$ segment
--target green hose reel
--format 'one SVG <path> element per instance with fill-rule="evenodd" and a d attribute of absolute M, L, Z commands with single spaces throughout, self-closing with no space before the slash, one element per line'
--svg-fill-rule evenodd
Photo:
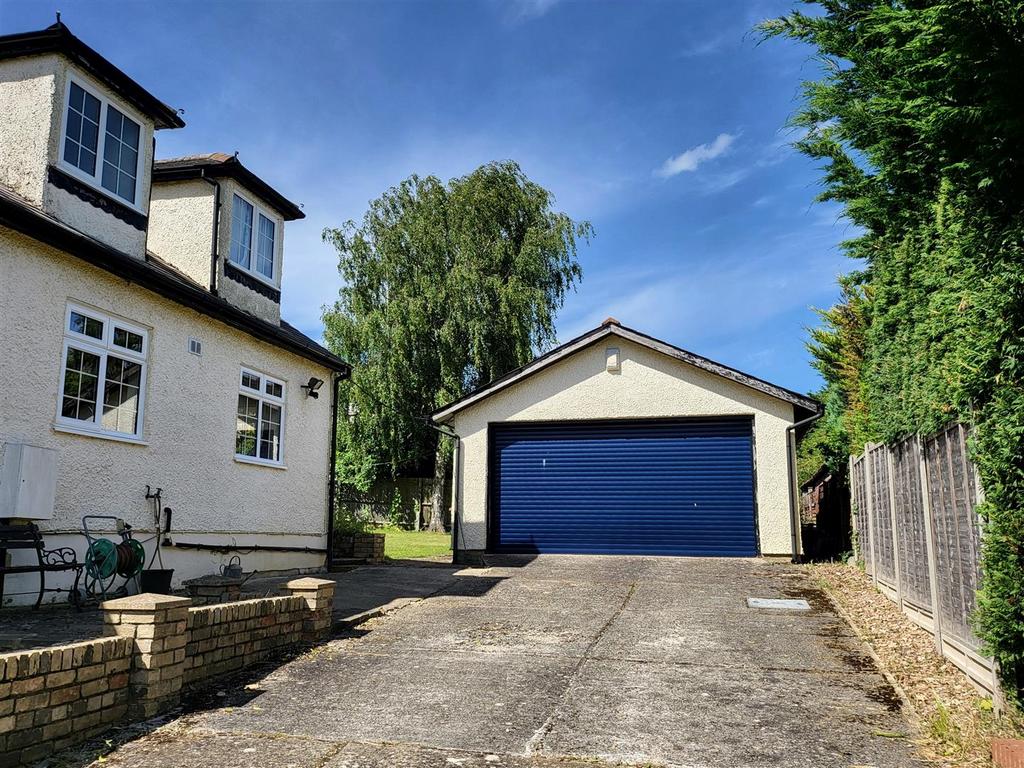
<path fill-rule="evenodd" d="M 88 575 L 95 579 L 107 579 L 115 574 L 117 567 L 117 559 L 115 543 L 108 539 L 95 539 L 89 545 L 85 557 L 85 567 Z"/>
<path fill-rule="evenodd" d="M 131 526 L 124 523 L 121 519 L 110 516 L 86 515 L 83 519 L 83 530 L 88 542 L 84 560 L 85 578 L 85 590 L 88 597 L 100 597 L 105 598 L 125 592 L 125 586 L 130 579 L 136 578 L 145 566 L 146 553 L 143 544 L 133 538 Z M 89 522 L 100 519 L 113 522 L 121 538 L 120 542 L 94 536 L 89 529 Z M 117 576 L 126 580 L 118 590 L 111 589 Z"/>

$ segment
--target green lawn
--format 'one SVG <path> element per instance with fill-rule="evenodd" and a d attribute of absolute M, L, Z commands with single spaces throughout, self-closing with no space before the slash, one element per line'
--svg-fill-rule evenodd
<path fill-rule="evenodd" d="M 425 531 L 408 531 L 396 528 L 378 528 L 372 532 L 385 534 L 385 556 L 390 559 L 401 559 L 448 556 L 451 554 L 451 535 L 446 533 L 436 533 Z"/>

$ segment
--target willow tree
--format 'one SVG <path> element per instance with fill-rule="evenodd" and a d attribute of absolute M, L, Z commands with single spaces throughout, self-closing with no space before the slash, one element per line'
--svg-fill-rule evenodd
<path fill-rule="evenodd" d="M 353 364 L 352 378 L 344 390 L 349 417 L 339 420 L 339 480 L 366 490 L 373 482 L 434 461 L 434 510 L 431 526 L 440 529 L 444 479 L 450 466 L 451 444 L 430 427 L 426 417 L 435 409 L 530 360 L 555 342 L 555 317 L 569 291 L 581 277 L 576 244 L 591 237 L 591 226 L 554 209 L 554 195 L 529 179 L 515 162 L 494 162 L 446 183 L 434 177 L 411 176 L 372 201 L 361 222 L 324 230 L 324 239 L 336 247 L 343 284 L 337 302 L 324 312 L 326 342 L 332 350 Z"/>

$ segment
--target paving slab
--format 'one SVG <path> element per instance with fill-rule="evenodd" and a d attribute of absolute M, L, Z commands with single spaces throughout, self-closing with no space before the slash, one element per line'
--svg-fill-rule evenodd
<path fill-rule="evenodd" d="M 333 653 L 329 645 L 322 653 L 294 662 L 268 678 L 260 694 L 242 707 L 211 712 L 201 719 L 204 726 L 218 731 L 269 732 L 337 740 L 404 742 L 434 747 L 509 753 L 519 751 L 546 719 L 567 686 L 577 660 L 555 656 L 497 656 L 481 654 L 375 654 L 359 652 L 358 647 Z"/>
<path fill-rule="evenodd" d="M 850 632 L 839 630 L 837 623 L 824 617 L 807 615 L 797 617 L 773 615 L 759 620 L 759 632 L 751 632 L 750 618 L 732 614 L 723 615 L 701 610 L 683 612 L 671 610 L 632 612 L 627 610 L 603 634 L 589 654 L 594 657 L 646 662 L 660 662 L 718 667 L 729 666 L 763 669 L 855 672 L 874 669 L 874 663 L 858 638 Z"/>
<path fill-rule="evenodd" d="M 487 595 L 486 604 L 496 606 L 524 606 L 532 608 L 555 607 L 578 614 L 586 613 L 609 602 L 618 604 L 629 590 L 633 582 L 628 580 L 613 580 L 598 582 L 587 579 L 585 573 L 578 571 L 568 573 L 557 579 L 552 576 L 537 579 L 524 575 L 495 575 L 493 571 L 487 570 L 463 572 L 457 584 L 441 593 L 439 597 L 455 600 L 461 598 L 470 605 L 477 606 L 483 601 L 470 599 Z M 482 584 L 481 588 L 473 590 L 474 581 Z"/>
<path fill-rule="evenodd" d="M 143 738 L 124 745 L 102 760 L 102 768 L 271 768 L 319 768 L 330 758 L 340 752 L 344 745 L 312 739 L 274 734 L 228 733 L 212 731 L 200 728 L 170 728 L 158 730 Z"/>
<path fill-rule="evenodd" d="M 353 743 L 345 746 L 325 764 L 324 768 L 573 768 L 595 768 L 595 762 L 590 759 L 578 759 L 562 757 L 509 755 L 491 752 L 469 752 L 446 749 L 427 748 L 410 744 L 381 744 Z"/>
<path fill-rule="evenodd" d="M 336 620 L 344 620 L 354 615 L 376 609 L 390 610 L 424 598 L 443 590 L 455 587 L 459 580 L 456 568 L 424 568 L 404 566 L 372 566 L 359 568 L 340 574 L 332 574 L 328 576 L 336 581 L 333 613 Z"/>
<path fill-rule="evenodd" d="M 572 622 L 566 622 L 566 613 L 555 609 L 540 610 L 452 609 L 444 610 L 432 602 L 429 606 L 411 606 L 408 611 L 425 610 L 430 612 L 435 620 L 427 622 L 411 621 L 409 615 L 374 629 L 360 646 L 363 651 L 382 653 L 417 653 L 422 652 L 443 653 L 474 652 L 504 655 L 535 655 L 558 654 L 580 656 L 586 653 L 598 631 L 612 614 L 579 616 Z"/>
<path fill-rule="evenodd" d="M 40 648 L 92 639 L 103 635 L 103 615 L 96 605 L 77 610 L 67 603 L 51 605 L 45 604 L 37 610 L 26 607 L 8 607 L 0 609 L 0 653 Z"/>
<path fill-rule="evenodd" d="M 485 573 L 492 576 L 530 580 L 578 581 L 596 584 L 632 582 L 638 579 L 644 567 L 645 558 L 629 556 L 581 555 L 487 555 Z"/>
<path fill-rule="evenodd" d="M 541 753 L 597 757 L 615 761 L 643 761 L 704 768 L 763 768 L 819 768 L 826 766 L 870 765 L 879 768 L 906 768 L 916 763 L 904 741 L 874 734 L 881 733 L 909 735 L 907 723 L 880 692 L 876 700 L 864 692 L 886 690 L 887 684 L 881 675 L 816 674 L 596 660 L 586 660 L 544 736 L 533 745 Z"/>

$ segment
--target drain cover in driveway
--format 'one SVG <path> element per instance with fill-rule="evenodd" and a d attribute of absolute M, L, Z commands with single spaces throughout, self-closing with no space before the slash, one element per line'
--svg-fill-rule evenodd
<path fill-rule="evenodd" d="M 806 600 L 800 599 L 782 599 L 760 598 L 747 597 L 747 605 L 749 608 L 783 610 L 810 610 L 810 605 Z"/>

